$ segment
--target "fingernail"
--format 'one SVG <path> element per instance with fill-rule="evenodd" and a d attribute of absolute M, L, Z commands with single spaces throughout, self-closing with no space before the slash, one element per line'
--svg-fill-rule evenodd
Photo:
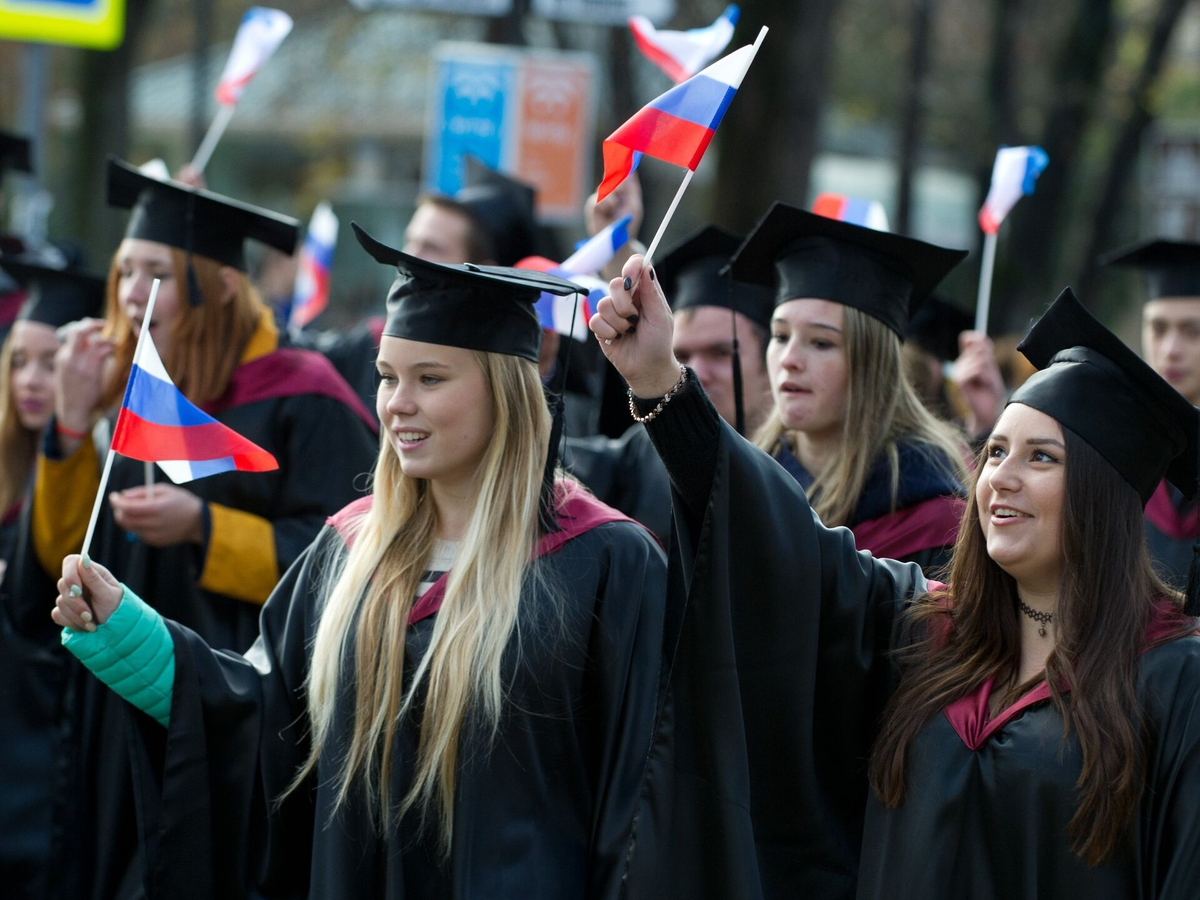
<path fill-rule="evenodd" d="M 632 289 L 632 281 L 630 277 L 626 276 L 623 281 L 623 289 L 628 292 Z"/>
<path fill-rule="evenodd" d="M 648 276 L 652 282 L 655 280 L 655 271 L 653 267 L 651 267 L 648 272 Z"/>
<path fill-rule="evenodd" d="M 632 325 L 630 326 L 635 326 L 639 323 L 640 319 L 639 315 L 636 313 L 628 317 L 627 321 Z M 629 330 L 632 331 L 632 328 Z"/>
<path fill-rule="evenodd" d="M 82 554 L 82 564 L 85 569 L 90 568 L 91 562 L 90 557 L 86 554 Z"/>
<path fill-rule="evenodd" d="M 636 333 L 636 326 L 632 326 L 630 327 L 629 327 L 626 333 L 628 335 L 632 335 Z"/>
<path fill-rule="evenodd" d="M 84 626 L 88 632 L 94 632 L 97 630 L 97 626 L 92 623 L 88 623 Z"/>
<path fill-rule="evenodd" d="M 81 618 L 86 622 L 92 622 L 93 618 L 91 612 L 86 610 L 81 613 Z"/>
<path fill-rule="evenodd" d="M 69 595 L 76 598 L 82 596 L 82 590 L 80 585 L 72 585 L 69 591 Z"/>

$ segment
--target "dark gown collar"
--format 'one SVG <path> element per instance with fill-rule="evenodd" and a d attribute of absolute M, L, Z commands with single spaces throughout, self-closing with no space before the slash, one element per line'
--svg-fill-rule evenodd
<path fill-rule="evenodd" d="M 1179 490 L 1163 479 L 1145 508 L 1145 517 L 1162 533 L 1173 540 L 1194 540 L 1200 532 L 1200 503 L 1186 501 Z"/>
<path fill-rule="evenodd" d="M 989 738 L 1029 707 L 1049 699 L 1051 695 L 1048 683 L 1044 680 L 1012 704 L 989 719 L 989 704 L 995 676 L 989 678 L 974 690 L 948 705 L 944 710 L 945 716 L 968 749 L 976 751 L 985 745 Z M 1155 603 L 1143 640 L 1142 652 L 1152 649 L 1180 629 L 1182 622 L 1180 609 L 1169 600 L 1161 599 Z M 1068 691 L 1070 685 L 1063 683 L 1061 690 Z M 935 583 L 930 582 L 930 590 L 935 590 Z"/>
<path fill-rule="evenodd" d="M 903 441 L 898 444 L 900 474 L 895 507 L 896 512 L 938 497 L 965 497 L 965 489 L 947 470 L 952 468 L 937 460 L 936 451 L 925 445 Z M 891 472 L 886 456 L 877 461 L 869 473 L 851 519 L 850 526 L 892 513 Z M 810 488 L 814 479 L 791 450 L 787 440 L 781 440 L 776 459 L 806 491 Z"/>

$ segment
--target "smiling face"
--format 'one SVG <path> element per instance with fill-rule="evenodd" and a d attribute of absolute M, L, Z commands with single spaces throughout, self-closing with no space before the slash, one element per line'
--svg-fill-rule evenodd
<path fill-rule="evenodd" d="M 980 523 L 989 557 L 1023 587 L 1033 592 L 1056 592 L 1063 570 L 1062 525 L 1065 487 L 1065 444 L 1062 429 L 1055 419 L 1028 406 L 1014 402 L 1004 410 L 989 440 L 984 463 L 978 475 L 975 493 Z"/>
<path fill-rule="evenodd" d="M 50 420 L 54 409 L 54 364 L 59 345 L 55 329 L 49 325 L 30 321 L 17 321 L 12 328 L 12 360 L 10 372 L 12 399 L 21 426 L 29 431 L 40 432 Z"/>
<path fill-rule="evenodd" d="M 848 382 L 844 306 L 830 301 L 806 298 L 786 301 L 775 309 L 771 325 L 771 338 L 766 355 L 773 396 L 782 421 L 787 428 L 814 436 L 828 436 L 840 433 L 846 410 Z"/>
<path fill-rule="evenodd" d="M 1200 403 L 1200 298 L 1166 298 L 1146 302 L 1143 311 L 1143 353 L 1148 363 L 1192 404 Z"/>
<path fill-rule="evenodd" d="M 114 260 L 118 275 L 117 284 L 117 298 L 119 305 L 131 324 L 135 337 L 139 335 L 149 300 L 152 284 L 156 278 L 161 280 L 155 304 L 154 317 L 150 325 L 150 333 L 161 356 L 169 359 L 171 327 L 180 314 L 180 292 L 175 277 L 173 250 L 168 245 L 146 240 L 127 238 L 120 245 Z"/>
<path fill-rule="evenodd" d="M 406 476 L 439 482 L 451 488 L 471 483 L 495 430 L 495 415 L 487 378 L 473 351 L 386 336 L 382 338 L 377 363 L 381 379 L 377 397 L 377 413 Z"/>

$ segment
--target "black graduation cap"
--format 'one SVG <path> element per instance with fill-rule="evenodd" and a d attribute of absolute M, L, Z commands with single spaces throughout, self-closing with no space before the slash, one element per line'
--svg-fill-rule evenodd
<path fill-rule="evenodd" d="M 101 316 L 104 307 L 106 287 L 105 278 L 74 268 L 54 268 L 39 262 L 3 257 L 0 261 L 4 271 L 12 276 L 26 291 L 28 296 L 17 316 L 17 320 L 42 323 L 57 328 L 80 319 Z"/>
<path fill-rule="evenodd" d="M 397 267 L 398 275 L 389 292 L 387 302 L 388 314 L 382 335 L 424 342 L 517 356 L 537 363 L 543 330 L 534 305 L 544 291 L 561 297 L 583 292 L 583 288 L 561 278 L 529 270 L 470 264 L 446 265 L 423 260 L 376 241 L 354 221 L 350 224 L 358 242 L 378 263 Z M 555 403 L 541 499 L 541 522 L 545 531 L 557 530 L 556 518 L 552 515 L 553 484 L 563 430 L 563 401 L 560 392 Z"/>
<path fill-rule="evenodd" d="M 904 340 L 920 347 L 943 362 L 956 360 L 959 354 L 959 334 L 974 327 L 973 317 L 949 301 L 935 294 L 926 299 L 911 317 L 904 334 Z"/>
<path fill-rule="evenodd" d="M 904 236 L 871 229 L 819 215 L 777 202 L 756 226 L 731 261 L 731 270 L 736 280 L 775 286 L 775 305 L 797 298 L 819 298 L 856 308 L 880 321 L 901 336 L 911 314 L 955 265 L 968 255 L 967 251 L 945 248 Z"/>
<path fill-rule="evenodd" d="M 1066 288 L 1017 347 L 1038 370 L 1011 396 L 1009 403 L 1022 403 L 1046 413 L 1089 444 L 1136 489 L 1146 504 L 1165 475 L 1187 498 L 1197 494 L 1198 436 L 1200 412 L 1109 330 L 1099 323 Z"/>
<path fill-rule="evenodd" d="M 289 254 L 293 253 L 299 236 L 299 222 L 294 219 L 204 190 L 171 181 L 163 181 L 149 176 L 128 164 L 110 155 L 107 172 L 107 197 L 109 205 L 133 210 L 124 237 L 148 240 L 168 245 L 246 271 L 244 244 L 246 240 L 254 240 Z"/>
<path fill-rule="evenodd" d="M 465 159 L 464 187 L 452 198 L 466 210 L 487 233 L 491 240 L 496 262 L 507 267 L 536 252 L 537 228 L 535 208 L 536 192 L 533 187 L 493 169 L 469 154 Z"/>
<path fill-rule="evenodd" d="M 1189 298 L 1200 297 L 1200 243 L 1174 241 L 1162 239 L 1149 239 L 1119 248 L 1103 256 L 1098 260 L 1101 265 L 1136 269 L 1143 272 L 1147 281 L 1147 300 L 1166 298 Z"/>
<path fill-rule="evenodd" d="M 717 226 L 709 225 L 692 234 L 654 263 L 656 275 L 674 311 L 701 306 L 715 306 L 740 312 L 765 328 L 769 328 L 773 304 L 773 292 L 765 286 L 732 280 L 726 269 L 732 256 L 742 244 L 742 238 Z"/>
<path fill-rule="evenodd" d="M 23 136 L 8 132 L 0 131 L 0 177 L 7 171 L 13 171 L 32 172 L 32 162 L 31 143 L 29 139 Z"/>

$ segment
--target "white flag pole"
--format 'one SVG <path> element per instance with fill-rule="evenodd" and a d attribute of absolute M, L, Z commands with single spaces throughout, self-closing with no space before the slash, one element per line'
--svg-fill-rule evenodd
<path fill-rule="evenodd" d="M 90 519 L 85 536 L 81 553 L 86 558 L 88 554 L 106 489 L 114 459 L 117 454 L 111 449 L 111 443 L 105 462 L 99 487 L 95 499 Z M 160 281 L 157 277 L 153 282 L 148 303 L 143 319 L 143 323 L 135 349 L 133 365 L 139 365 L 144 345 L 148 337 Z"/>
<path fill-rule="evenodd" d="M 206 167 L 217 144 L 221 138 L 233 115 L 236 108 L 235 104 L 221 104 L 207 132 L 192 161 L 192 165 L 198 174 L 202 174 Z"/>
<path fill-rule="evenodd" d="M 688 169 L 643 259 L 643 271 L 650 266 L 654 254 L 677 208 L 682 197 L 694 175 L 694 169 Z M 754 43 L 752 51 L 746 65 L 747 72 L 769 30 L 768 26 L 762 26 Z M 636 291 L 636 284 L 633 290 Z"/>
<path fill-rule="evenodd" d="M 144 461 L 144 479 L 147 490 L 147 499 L 152 499 L 154 495 L 155 475 L 155 467 L 154 462 Z"/>
<path fill-rule="evenodd" d="M 975 321 L 975 331 L 986 334 L 987 332 L 997 241 L 997 231 L 985 235 Z"/>

